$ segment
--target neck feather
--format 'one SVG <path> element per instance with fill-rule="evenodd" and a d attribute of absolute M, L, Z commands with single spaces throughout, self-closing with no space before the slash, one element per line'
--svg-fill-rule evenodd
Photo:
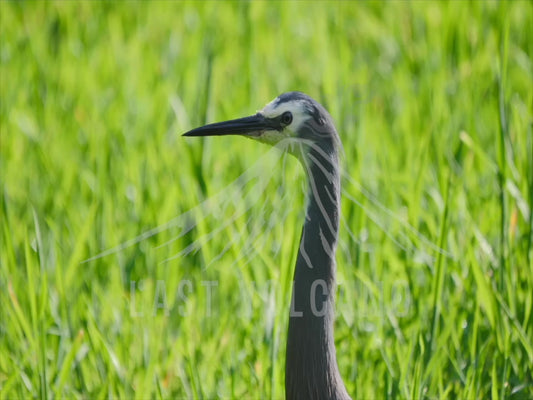
<path fill-rule="evenodd" d="M 309 183 L 308 206 L 295 269 L 287 345 L 286 374 L 286 399 L 349 399 L 338 370 L 333 333 L 336 267 L 335 254 L 339 223 L 340 203 L 340 178 L 338 169 L 338 155 L 334 146 L 324 146 L 311 149 L 302 163 L 306 171 Z"/>

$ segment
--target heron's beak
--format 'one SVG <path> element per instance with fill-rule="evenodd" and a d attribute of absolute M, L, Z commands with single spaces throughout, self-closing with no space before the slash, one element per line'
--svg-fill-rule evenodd
<path fill-rule="evenodd" d="M 213 123 L 191 130 L 183 134 L 183 136 L 210 136 L 233 135 L 241 135 L 253 137 L 258 137 L 265 131 L 279 130 L 274 121 L 266 117 L 260 113 L 255 114 L 255 115 L 223 122 Z"/>

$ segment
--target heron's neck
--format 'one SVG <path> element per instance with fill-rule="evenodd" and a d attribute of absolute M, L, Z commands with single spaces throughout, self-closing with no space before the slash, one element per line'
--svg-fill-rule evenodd
<path fill-rule="evenodd" d="M 333 146 L 329 149 L 311 150 L 304 166 L 309 180 L 308 206 L 295 269 L 288 335 L 286 363 L 286 399 L 339 399 L 349 398 L 339 373 L 336 358 L 333 333 L 336 266 L 335 254 L 339 223 L 340 201 L 340 182 L 337 153 Z"/>

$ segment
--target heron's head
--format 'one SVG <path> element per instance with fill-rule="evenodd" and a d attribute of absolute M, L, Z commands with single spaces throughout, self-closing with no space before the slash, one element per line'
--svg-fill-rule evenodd
<path fill-rule="evenodd" d="M 287 92 L 279 96 L 254 115 L 229 121 L 215 123 L 194 129 L 184 134 L 184 136 L 205 136 L 240 135 L 273 145 L 283 142 L 288 144 L 287 148 L 292 153 L 299 156 L 302 149 L 307 149 L 317 145 L 322 148 L 326 147 L 334 149 L 340 144 L 338 136 L 330 115 L 320 104 L 302 92 Z"/>

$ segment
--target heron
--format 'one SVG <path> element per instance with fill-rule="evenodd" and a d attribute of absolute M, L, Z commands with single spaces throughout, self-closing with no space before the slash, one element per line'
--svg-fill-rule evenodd
<path fill-rule="evenodd" d="M 334 308 L 336 277 L 336 266 L 335 255 L 339 226 L 340 202 L 340 178 L 339 155 L 341 143 L 332 118 L 323 106 L 306 94 L 299 92 L 288 92 L 280 95 L 255 114 L 250 116 L 206 125 L 186 132 L 184 136 L 209 136 L 240 135 L 272 145 L 287 143 L 286 150 L 298 159 L 306 172 L 308 192 L 307 197 L 307 207 L 295 267 L 289 317 L 285 367 L 285 387 L 286 399 L 301 399 L 305 400 L 320 399 L 350 399 L 339 371 L 334 340 Z"/>

